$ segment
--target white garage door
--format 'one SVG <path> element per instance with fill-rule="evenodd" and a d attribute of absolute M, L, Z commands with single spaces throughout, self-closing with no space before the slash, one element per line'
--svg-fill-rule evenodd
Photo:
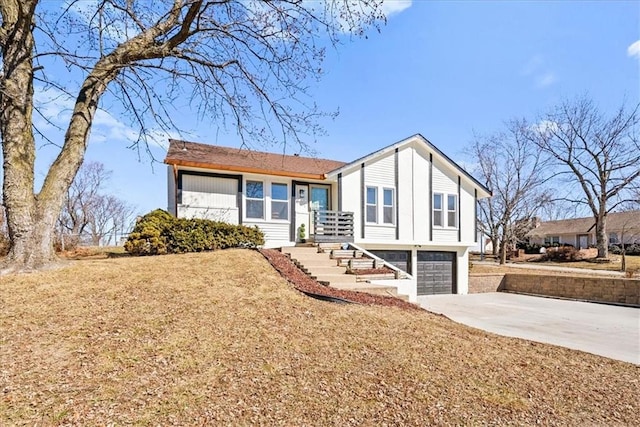
<path fill-rule="evenodd" d="M 238 180 L 234 178 L 213 177 L 209 176 L 184 174 L 182 176 L 182 193 L 181 208 L 182 216 L 205 218 L 238 224 Z"/>

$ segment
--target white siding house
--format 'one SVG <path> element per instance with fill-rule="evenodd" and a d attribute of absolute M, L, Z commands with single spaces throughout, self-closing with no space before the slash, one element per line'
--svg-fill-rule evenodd
<path fill-rule="evenodd" d="M 414 301 L 416 296 L 435 293 L 468 293 L 468 251 L 477 244 L 476 208 L 478 199 L 491 196 L 490 191 L 419 134 L 415 135 L 349 163 L 249 151 L 171 140 L 165 163 L 169 164 L 169 211 L 183 217 L 203 217 L 260 227 L 266 235 L 266 247 L 294 245 L 299 238 L 300 227 L 304 224 L 307 238 L 324 241 L 350 242 L 382 258 L 411 275 L 415 286 L 407 292 Z"/>

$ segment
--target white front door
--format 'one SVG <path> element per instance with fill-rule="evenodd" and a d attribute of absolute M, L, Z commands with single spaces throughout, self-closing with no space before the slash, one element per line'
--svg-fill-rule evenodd
<path fill-rule="evenodd" d="M 295 191 L 295 241 L 299 241 L 303 238 L 301 234 L 301 228 L 304 224 L 304 239 L 309 239 L 310 235 L 310 226 L 309 203 L 309 187 L 305 184 L 295 184 Z"/>
<path fill-rule="evenodd" d="M 579 240 L 578 245 L 578 249 L 584 249 L 588 248 L 588 244 L 589 236 L 587 235 L 580 235 L 578 236 Z"/>

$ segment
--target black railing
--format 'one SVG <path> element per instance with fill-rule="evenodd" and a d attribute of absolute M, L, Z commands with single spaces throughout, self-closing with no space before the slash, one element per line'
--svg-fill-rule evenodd
<path fill-rule="evenodd" d="M 354 242 L 354 216 L 353 212 L 330 211 L 325 210 L 313 211 L 313 230 L 314 240 L 316 243 L 331 242 Z"/>

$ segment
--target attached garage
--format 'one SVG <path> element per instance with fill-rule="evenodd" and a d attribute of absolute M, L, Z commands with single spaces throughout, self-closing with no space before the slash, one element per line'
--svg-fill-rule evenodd
<path fill-rule="evenodd" d="M 403 271 L 411 274 L 411 251 L 391 250 L 372 250 L 371 253 L 375 255 Z"/>
<path fill-rule="evenodd" d="M 240 211 L 239 194 L 241 190 L 239 176 L 227 176 L 197 172 L 191 172 L 179 171 L 178 176 L 178 190 L 177 194 L 178 210 L 178 216 L 190 218 L 195 217 L 223 221 L 237 225 L 240 221 Z"/>
<path fill-rule="evenodd" d="M 432 251 L 417 251 L 416 268 L 415 278 L 417 283 L 417 295 L 451 294 L 457 292 L 456 279 L 456 260 L 457 254 L 454 252 Z M 412 275 L 412 269 L 411 262 L 412 260 L 411 251 L 393 250 L 371 250 L 370 252 L 398 268 Z"/>
<path fill-rule="evenodd" d="M 451 294 L 456 292 L 456 277 L 455 273 L 456 269 L 456 252 L 417 251 L 417 271 L 416 275 L 417 287 L 417 295 Z"/>

